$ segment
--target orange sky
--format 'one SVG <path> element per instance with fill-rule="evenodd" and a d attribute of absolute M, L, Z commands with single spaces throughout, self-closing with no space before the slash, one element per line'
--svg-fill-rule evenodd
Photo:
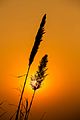
<path fill-rule="evenodd" d="M 64 119 L 65 116 L 67 120 L 74 118 L 77 120 L 76 118 L 80 113 L 79 111 L 80 107 L 80 5 L 79 1 L 73 0 L 75 1 L 67 0 L 33 0 L 35 1 L 29 0 L 1 0 L 0 3 L 0 100 L 2 101 L 6 99 L 7 103 L 14 103 L 17 105 L 18 99 L 19 101 L 19 96 L 18 91 L 15 90 L 15 88 L 20 87 L 22 87 L 24 81 L 24 77 L 19 80 L 13 76 L 25 74 L 27 70 L 28 60 L 30 53 L 34 40 L 36 34 L 43 15 L 46 13 L 47 15 L 47 19 L 45 27 L 46 32 L 43 38 L 43 41 L 40 46 L 38 53 L 35 58 L 34 62 L 32 65 L 29 75 L 29 77 L 30 77 L 32 73 L 33 75 L 37 69 L 38 64 L 40 60 L 45 53 L 48 53 L 48 72 L 47 70 L 48 75 L 43 84 L 40 90 L 36 92 L 36 94 L 32 110 L 32 114 L 33 118 L 37 119 L 40 118 L 35 115 L 34 110 L 35 111 L 39 112 L 37 113 L 40 117 L 43 112 L 47 112 L 46 113 L 47 120 L 60 120 Z M 27 84 L 29 85 L 27 86 L 25 92 L 25 97 L 26 95 L 30 98 L 32 94 L 32 91 L 29 84 L 29 79 Z"/>

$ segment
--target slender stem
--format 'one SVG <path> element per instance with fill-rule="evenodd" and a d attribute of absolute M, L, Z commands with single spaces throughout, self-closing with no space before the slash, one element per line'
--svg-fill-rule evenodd
<path fill-rule="evenodd" d="M 28 69 L 24 83 L 23 87 L 20 98 L 17 111 L 15 120 L 19 120 L 18 119 L 20 108 L 21 103 L 24 91 L 27 79 L 30 67 L 29 65 Z"/>
<path fill-rule="evenodd" d="M 35 93 L 36 90 L 35 89 L 33 94 L 32 97 L 29 108 L 27 114 L 27 116 L 26 120 L 28 120 L 29 115 L 31 108 L 33 101 Z"/>

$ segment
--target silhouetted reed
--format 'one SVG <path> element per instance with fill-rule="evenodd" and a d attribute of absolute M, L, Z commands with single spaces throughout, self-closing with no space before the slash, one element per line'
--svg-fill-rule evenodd
<path fill-rule="evenodd" d="M 46 66 L 48 61 L 48 55 L 46 55 L 41 59 L 40 64 L 38 67 L 38 70 L 37 70 L 35 75 L 31 77 L 31 83 L 30 83 L 33 90 L 34 90 L 30 104 L 27 112 L 26 111 L 27 115 L 25 116 L 27 116 L 25 120 L 28 120 L 29 115 L 33 101 L 35 94 L 36 90 L 40 88 L 41 86 L 41 84 L 44 79 L 47 75 L 46 73 L 45 75 L 47 68 L 46 70 Z"/>
<path fill-rule="evenodd" d="M 41 41 L 42 41 L 42 37 L 44 33 L 44 27 L 46 19 L 46 14 L 45 14 L 42 19 L 39 29 L 37 33 L 33 47 L 29 58 L 29 61 L 27 73 L 25 79 L 23 87 L 20 98 L 17 110 L 16 115 L 16 116 L 15 120 L 18 120 L 20 109 L 20 107 L 23 95 L 26 83 L 28 75 L 30 68 L 31 65 L 37 52 Z"/>
<path fill-rule="evenodd" d="M 31 65 L 37 52 L 41 41 L 42 41 L 42 37 L 45 32 L 44 31 L 44 27 L 46 18 L 46 14 L 45 14 L 42 19 L 42 21 L 40 25 L 40 27 L 37 33 L 33 47 L 30 55 L 29 62 L 29 67 Z"/>
<path fill-rule="evenodd" d="M 46 66 L 48 61 L 47 57 L 49 56 L 47 55 L 46 55 L 41 59 L 40 64 L 38 67 L 38 70 L 37 70 L 35 75 L 31 77 L 31 86 L 33 90 L 36 90 L 40 88 L 41 86 L 41 84 L 44 79 L 47 75 L 46 73 L 45 75 L 46 70 L 47 70 Z"/>

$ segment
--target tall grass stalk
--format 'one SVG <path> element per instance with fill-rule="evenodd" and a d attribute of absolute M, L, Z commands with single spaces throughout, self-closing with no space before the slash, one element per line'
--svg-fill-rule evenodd
<path fill-rule="evenodd" d="M 37 69 L 35 76 L 34 74 L 34 78 L 32 75 L 31 82 L 31 86 L 34 91 L 32 97 L 28 110 L 27 113 L 26 117 L 27 116 L 25 120 L 28 120 L 29 115 L 33 101 L 35 94 L 36 90 L 40 88 L 41 86 L 42 81 L 44 80 L 47 74 L 45 74 L 47 69 L 46 68 L 48 60 L 48 55 L 47 54 L 43 56 L 40 62 L 40 65 L 38 67 L 38 71 Z M 44 116 L 43 115 L 41 119 L 43 119 Z"/>
<path fill-rule="evenodd" d="M 42 19 L 39 29 L 35 38 L 35 41 L 30 55 L 29 62 L 28 69 L 25 79 L 23 87 L 20 98 L 17 110 L 16 115 L 16 116 L 15 120 L 18 120 L 20 109 L 20 107 L 23 95 L 26 83 L 28 75 L 30 68 L 31 65 L 37 52 L 41 41 L 42 41 L 42 37 L 44 33 L 44 27 L 46 18 L 46 14 L 45 14 Z"/>
<path fill-rule="evenodd" d="M 18 118 L 20 107 L 23 95 L 26 83 L 26 82 L 28 75 L 30 67 L 29 65 L 28 69 L 24 83 L 24 85 L 21 93 L 20 100 L 19 102 L 17 111 L 15 120 L 18 120 Z"/>

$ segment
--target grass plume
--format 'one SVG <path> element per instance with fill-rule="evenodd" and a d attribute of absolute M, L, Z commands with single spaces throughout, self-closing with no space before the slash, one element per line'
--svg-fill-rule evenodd
<path fill-rule="evenodd" d="M 33 90 L 36 90 L 40 88 L 41 86 L 41 84 L 44 79 L 47 75 L 46 73 L 45 75 L 46 70 L 47 70 L 46 66 L 48 61 L 48 55 L 47 54 L 43 56 L 40 62 L 40 65 L 38 66 L 38 70 L 37 70 L 35 75 L 31 77 L 31 86 Z"/>
<path fill-rule="evenodd" d="M 48 55 L 47 54 L 43 56 L 40 62 L 40 65 L 38 67 L 38 71 L 37 69 L 35 76 L 34 74 L 34 78 L 32 75 L 31 80 L 31 86 L 34 91 L 32 97 L 29 107 L 27 113 L 27 119 L 25 120 L 28 120 L 29 115 L 33 101 L 35 94 L 36 90 L 40 88 L 41 86 L 41 84 L 44 79 L 47 75 L 46 73 L 45 75 L 45 73 L 47 69 L 46 68 L 48 60 Z M 42 117 L 43 119 L 43 116 Z"/>
<path fill-rule="evenodd" d="M 41 41 L 42 41 L 42 37 L 44 33 L 44 27 L 46 19 L 46 14 L 45 14 L 42 19 L 39 29 L 35 38 L 35 41 L 30 55 L 29 60 L 28 68 L 27 72 L 24 83 L 23 87 L 20 98 L 17 110 L 16 115 L 16 116 L 15 120 L 18 120 L 20 109 L 20 107 L 23 95 L 26 83 L 28 75 L 30 68 L 31 65 L 37 52 Z"/>
<path fill-rule="evenodd" d="M 44 31 L 44 27 L 46 20 L 46 14 L 45 14 L 42 19 L 39 29 L 37 33 L 33 47 L 30 55 L 29 62 L 29 67 L 31 65 L 37 52 L 41 41 L 42 41 L 42 37 L 45 32 Z"/>

